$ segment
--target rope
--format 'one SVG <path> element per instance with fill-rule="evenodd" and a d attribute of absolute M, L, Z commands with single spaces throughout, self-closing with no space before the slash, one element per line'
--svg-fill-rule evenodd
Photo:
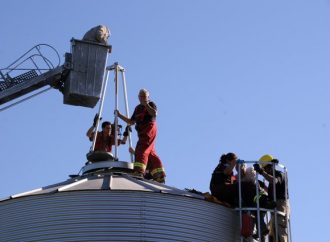
<path fill-rule="evenodd" d="M 52 87 L 48 87 L 50 88 L 47 88 L 41 91 L 30 96 L 16 102 L 5 107 L 0 109 L 0 113 L 1 112 L 14 106 L 16 106 L 16 105 L 28 100 L 38 95 L 50 90 L 51 88 L 52 90 Z"/>

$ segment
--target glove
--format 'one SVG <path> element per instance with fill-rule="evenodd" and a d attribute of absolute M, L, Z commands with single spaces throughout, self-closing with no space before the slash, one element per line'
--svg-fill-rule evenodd
<path fill-rule="evenodd" d="M 99 114 L 97 113 L 94 118 L 93 123 L 93 127 L 97 127 L 96 126 L 98 119 L 100 120 L 102 120 L 102 117 L 99 119 Z"/>
<path fill-rule="evenodd" d="M 114 115 L 119 116 L 120 113 L 119 110 L 115 109 L 117 110 L 114 110 Z"/>
<path fill-rule="evenodd" d="M 256 172 L 259 172 L 257 173 L 262 174 L 264 171 L 260 166 L 259 164 L 255 163 L 253 166 Z"/>
<path fill-rule="evenodd" d="M 129 151 L 133 156 L 135 153 L 135 152 L 134 148 L 130 147 L 129 146 Z"/>
<path fill-rule="evenodd" d="M 278 164 L 279 162 L 279 160 L 277 159 L 273 159 L 272 161 L 274 164 Z"/>
<path fill-rule="evenodd" d="M 124 137 L 128 136 L 128 132 L 132 132 L 132 128 L 130 126 L 126 126 L 125 130 L 123 134 Z"/>

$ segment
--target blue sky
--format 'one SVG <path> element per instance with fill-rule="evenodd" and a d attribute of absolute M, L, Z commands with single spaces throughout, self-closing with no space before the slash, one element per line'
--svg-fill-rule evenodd
<path fill-rule="evenodd" d="M 139 89 L 144 87 L 150 90 L 151 98 L 159 108 L 158 122 L 159 134 L 156 148 L 167 170 L 167 184 L 180 188 L 193 188 L 207 192 L 211 174 L 222 153 L 235 152 L 241 159 L 256 160 L 264 154 L 269 153 L 277 157 L 289 170 L 293 239 L 300 242 L 327 241 L 327 218 L 330 214 L 324 206 L 329 198 L 327 184 L 330 141 L 330 97 L 328 93 L 330 74 L 330 0 L 297 1 L 263 1 L 259 0 L 243 1 L 206 0 L 158 1 L 145 0 L 135 1 L 21 1 L 1 1 L 0 30 L 0 67 L 5 67 L 34 45 L 44 43 L 54 46 L 63 58 L 64 53 L 70 51 L 70 38 L 81 38 L 88 29 L 99 24 L 108 25 L 112 33 L 110 41 L 114 49 L 107 63 L 119 62 L 126 70 L 130 111 L 138 104 L 137 94 Z M 0 198 L 66 180 L 69 174 L 76 174 L 84 164 L 90 144 L 85 135 L 98 108 L 93 109 L 64 105 L 62 94 L 54 89 L 17 106 L 0 113 L 0 143 L 1 155 Z M 103 118 L 113 120 L 114 99 L 113 82 L 110 80 Z M 128 158 L 125 146 L 119 149 L 119 157 L 124 160 Z M 124 111 L 122 101 L 119 108 Z"/>

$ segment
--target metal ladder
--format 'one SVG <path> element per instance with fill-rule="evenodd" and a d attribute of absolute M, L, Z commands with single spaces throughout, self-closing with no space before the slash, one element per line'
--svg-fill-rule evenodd
<path fill-rule="evenodd" d="M 104 80 L 102 85 L 102 89 L 100 105 L 99 106 L 98 115 L 99 119 L 97 121 L 95 130 L 97 131 L 99 126 L 100 118 L 102 114 L 105 96 L 108 83 L 109 75 L 111 71 L 114 71 L 115 76 L 114 77 L 114 81 L 115 89 L 114 87 L 115 95 L 115 105 L 114 110 L 118 110 L 119 108 L 119 102 L 118 104 L 119 96 L 118 92 L 119 88 L 118 79 L 119 73 L 121 73 L 122 85 L 122 86 L 124 97 L 126 116 L 129 117 L 129 112 L 127 92 L 126 83 L 125 73 L 125 69 L 116 62 L 112 65 L 106 67 L 106 70 L 104 76 Z M 115 118 L 114 117 L 115 135 L 115 148 L 114 159 L 118 161 L 118 117 L 117 112 L 114 112 Z M 91 151 L 94 151 L 97 135 L 94 135 Z M 132 148 L 132 141 L 130 132 L 128 132 L 129 148 Z M 134 162 L 134 159 L 133 154 L 130 153 L 131 162 Z M 97 134 L 97 132 L 94 133 Z"/>

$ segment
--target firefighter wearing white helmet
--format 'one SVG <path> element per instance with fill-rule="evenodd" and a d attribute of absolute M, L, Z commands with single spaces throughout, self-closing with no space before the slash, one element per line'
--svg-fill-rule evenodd
<path fill-rule="evenodd" d="M 259 160 L 260 165 L 256 163 L 254 166 L 255 170 L 261 175 L 269 182 L 268 189 L 268 193 L 271 200 L 275 200 L 276 197 L 276 203 L 277 211 L 282 212 L 283 215 L 277 215 L 277 229 L 278 241 L 283 242 L 288 242 L 288 237 L 287 220 L 289 216 L 290 211 L 288 198 L 288 194 L 284 194 L 287 192 L 286 186 L 287 188 L 287 181 L 284 173 L 276 169 L 273 170 L 273 165 L 277 164 L 279 161 L 269 154 L 267 154 L 262 156 Z M 276 241 L 275 224 L 275 219 L 273 215 L 270 222 L 270 235 L 269 233 L 270 241 Z M 275 184 L 275 193 L 274 190 L 274 182 Z M 276 196 L 274 199 L 274 194 Z"/>

